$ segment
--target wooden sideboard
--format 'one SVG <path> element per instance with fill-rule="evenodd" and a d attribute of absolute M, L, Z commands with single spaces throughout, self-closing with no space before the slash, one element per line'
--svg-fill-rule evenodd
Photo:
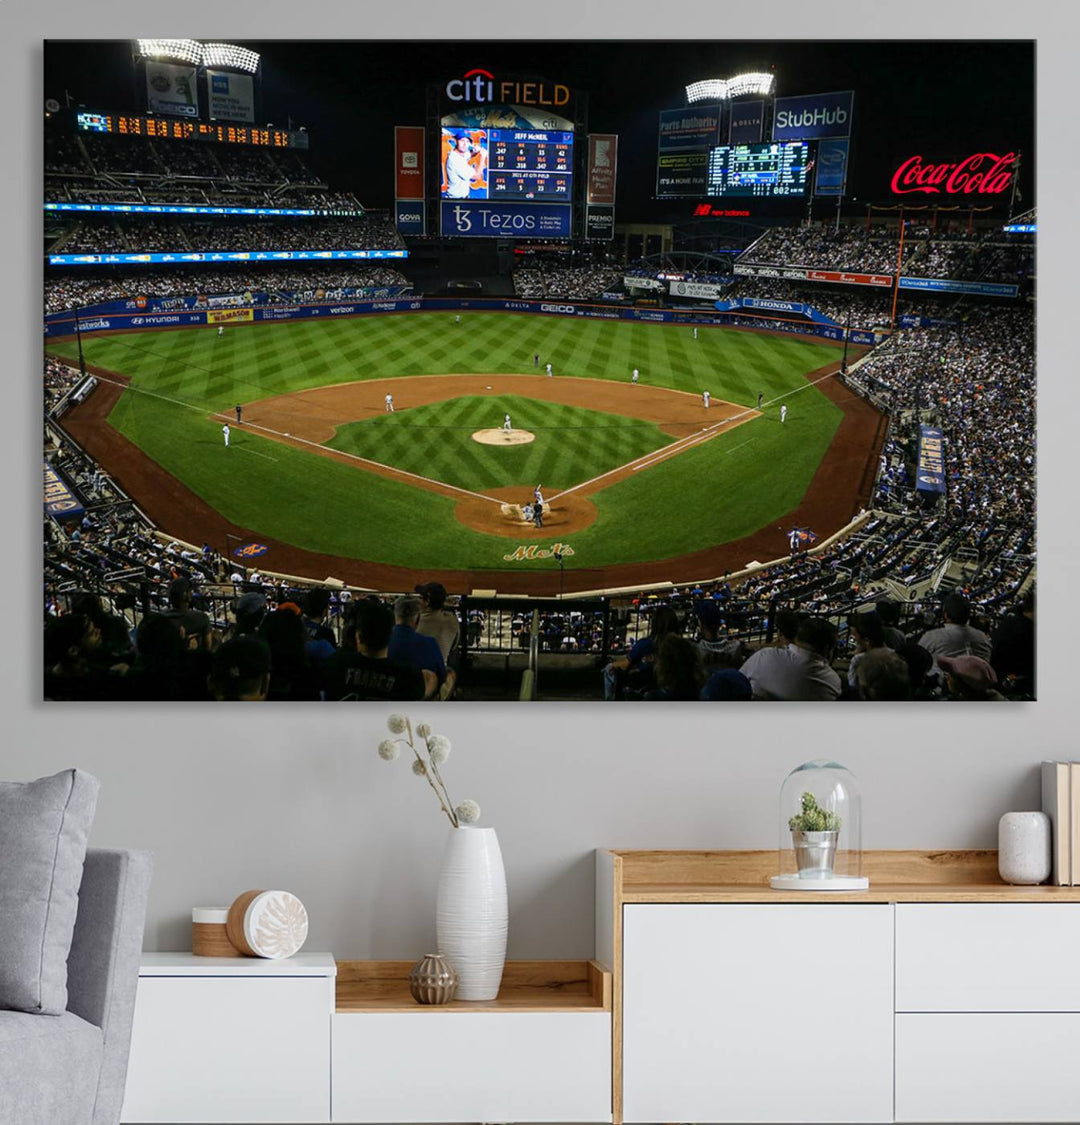
<path fill-rule="evenodd" d="M 776 852 L 598 851 L 596 859 L 596 957 L 614 968 L 612 1121 L 779 1122 L 1080 1121 L 1080 887 L 1011 887 L 999 881 L 995 851 L 866 852 L 862 861 L 871 889 L 860 892 L 780 892 L 767 885 L 776 868 Z"/>

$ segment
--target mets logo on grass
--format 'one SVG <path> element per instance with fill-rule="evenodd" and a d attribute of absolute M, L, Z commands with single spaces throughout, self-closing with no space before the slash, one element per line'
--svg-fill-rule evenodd
<path fill-rule="evenodd" d="M 241 558 L 256 558 L 266 554 L 270 548 L 265 544 L 252 542 L 239 545 L 233 551 L 234 557 Z"/>
<path fill-rule="evenodd" d="M 520 545 L 512 553 L 503 555 L 504 561 L 511 562 L 551 558 L 556 556 L 567 557 L 573 556 L 575 552 L 569 544 L 556 543 L 550 548 L 541 548 L 534 545 Z"/>

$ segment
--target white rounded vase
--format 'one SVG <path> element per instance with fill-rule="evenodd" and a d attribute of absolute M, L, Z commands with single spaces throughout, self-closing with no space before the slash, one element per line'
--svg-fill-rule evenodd
<path fill-rule="evenodd" d="M 1051 819 L 1044 813 L 1039 811 L 1008 812 L 999 819 L 999 844 L 998 851 L 999 873 L 1004 882 L 1015 885 L 1036 885 L 1045 881 L 1051 874 Z"/>
<path fill-rule="evenodd" d="M 495 1000 L 500 987 L 505 962 L 508 927 L 507 894 L 504 867 L 494 828 L 459 827 L 450 829 L 439 880 L 436 913 L 437 947 L 457 972 L 459 980 L 456 999 L 466 1001 Z"/>

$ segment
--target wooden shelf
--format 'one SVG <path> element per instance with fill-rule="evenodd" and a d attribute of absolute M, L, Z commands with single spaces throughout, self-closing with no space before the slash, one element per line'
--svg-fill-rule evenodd
<path fill-rule="evenodd" d="M 449 1012 L 594 1012 L 611 1010 L 612 973 L 594 961 L 507 961 L 499 994 L 494 1001 L 456 1001 L 443 1005 L 421 1005 L 412 1000 L 407 979 L 414 962 L 400 961 L 339 961 L 337 965 L 336 1012 L 341 1013 L 394 1012 L 432 1013 Z"/>
<path fill-rule="evenodd" d="M 618 903 L 799 902 L 872 903 L 915 902 L 1080 902 L 1080 887 L 1036 886 L 1011 886 L 1001 881 L 997 869 L 997 852 L 992 850 L 956 850 L 948 851 L 864 851 L 862 873 L 870 878 L 869 891 L 839 892 L 773 891 L 768 880 L 776 871 L 776 851 L 611 851 Z"/>

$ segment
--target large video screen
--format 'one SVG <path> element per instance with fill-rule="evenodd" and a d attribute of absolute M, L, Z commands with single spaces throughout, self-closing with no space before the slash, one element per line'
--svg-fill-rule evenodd
<path fill-rule="evenodd" d="M 536 202 L 571 202 L 573 197 L 573 133 L 568 131 L 481 128 L 442 126 L 441 197 L 445 200 L 473 199 Z"/>
<path fill-rule="evenodd" d="M 719 146 L 710 150 L 708 170 L 707 195 L 714 197 L 797 197 L 806 195 L 808 187 L 809 146 L 804 142 L 767 142 L 767 143 Z"/>

